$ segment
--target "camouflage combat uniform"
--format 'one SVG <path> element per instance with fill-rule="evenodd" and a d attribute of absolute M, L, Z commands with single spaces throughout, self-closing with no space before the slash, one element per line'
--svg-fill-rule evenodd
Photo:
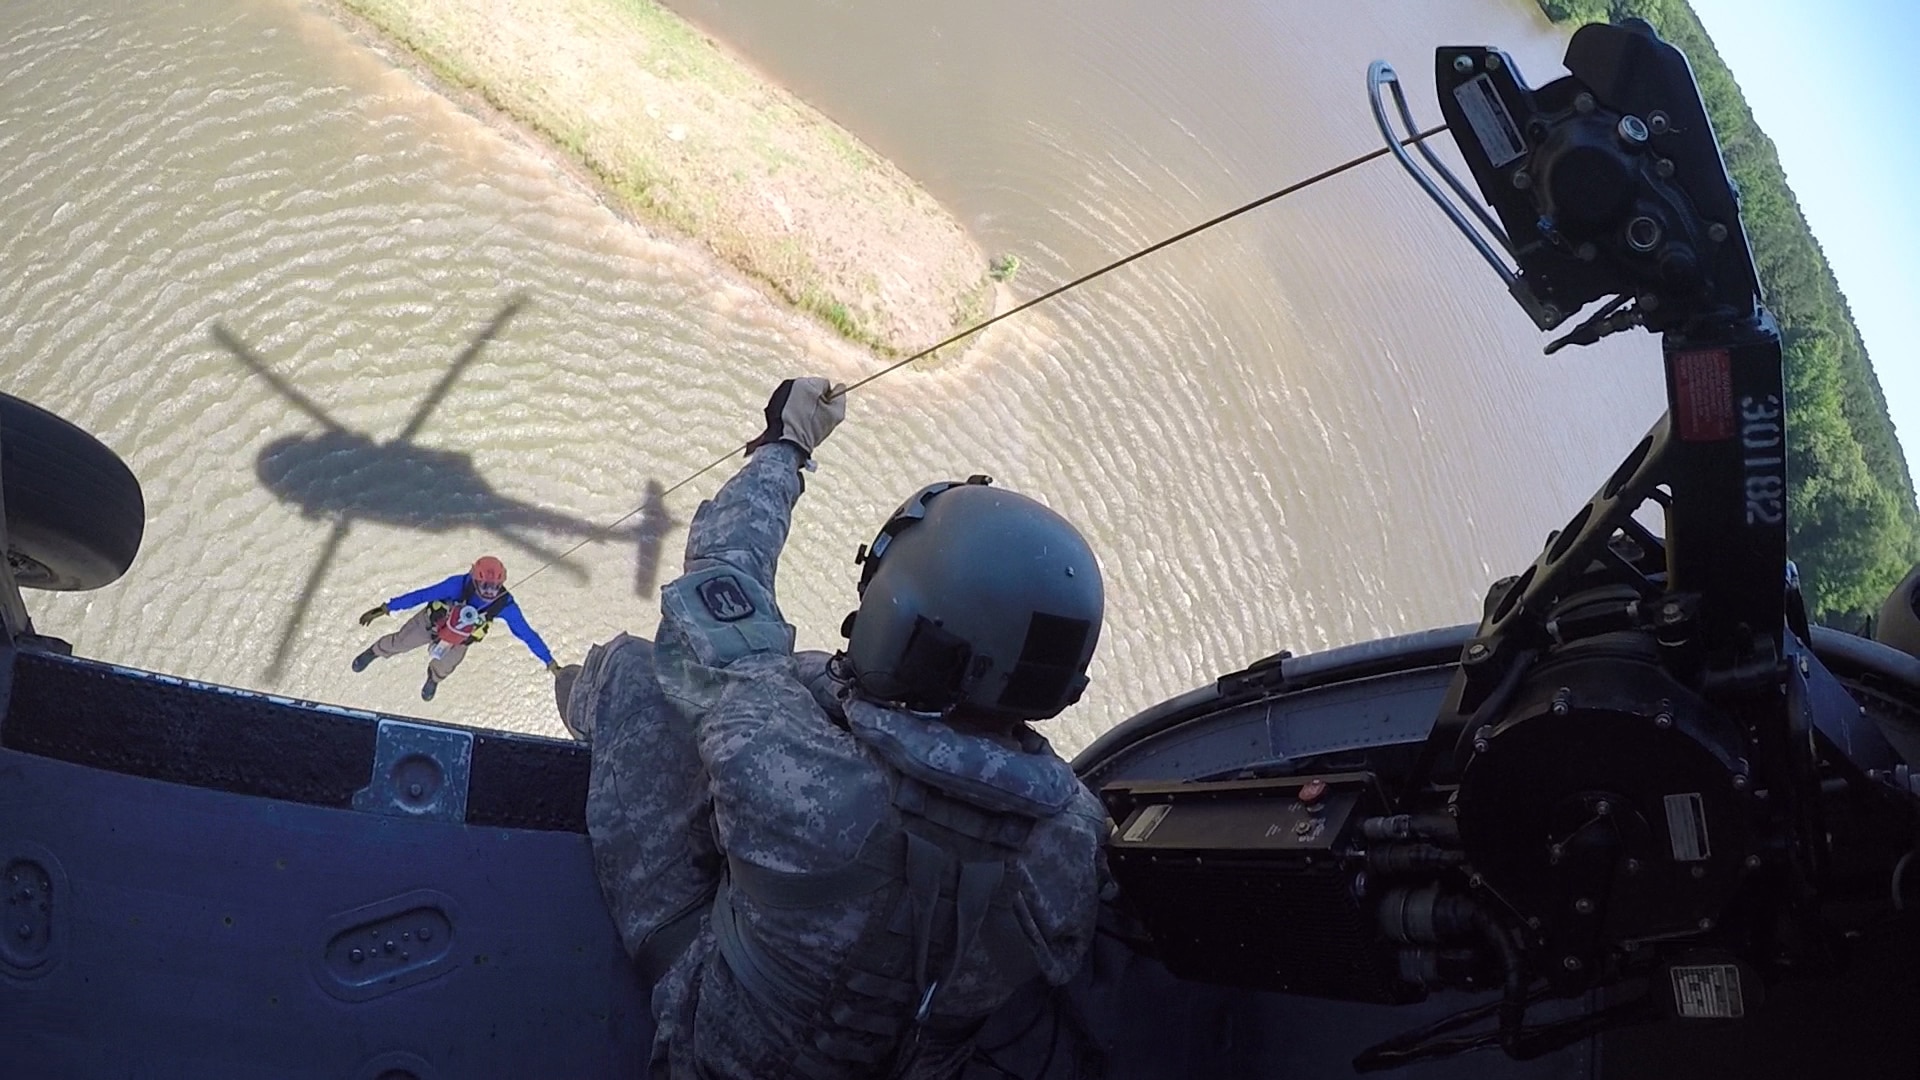
<path fill-rule="evenodd" d="M 1105 815 L 1042 737 L 1023 726 L 998 739 L 960 733 L 933 716 L 890 709 L 854 698 L 829 673 L 825 653 L 792 653 L 793 635 L 773 600 L 775 567 L 801 487 L 799 449 L 777 442 L 761 449 L 693 519 L 684 576 L 664 589 L 658 647 L 625 635 L 592 650 L 570 705 L 590 713 L 595 753 L 587 813 L 598 873 L 624 941 L 649 976 L 665 968 L 654 990 L 655 1077 L 952 1077 L 963 1068 L 980 1020 L 1035 977 L 1062 984 L 1079 968 L 1093 935 Z"/>

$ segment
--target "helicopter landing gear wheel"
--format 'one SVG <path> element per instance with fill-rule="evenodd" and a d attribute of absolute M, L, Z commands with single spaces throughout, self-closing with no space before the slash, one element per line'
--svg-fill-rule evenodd
<path fill-rule="evenodd" d="M 145 506 L 139 482 L 117 454 L 87 432 L 52 413 L 8 394 L 0 394 L 0 491 L 4 491 L 6 561 L 16 583 L 21 587 L 63 591 L 94 590 L 121 578 L 136 557 L 144 534 Z"/>

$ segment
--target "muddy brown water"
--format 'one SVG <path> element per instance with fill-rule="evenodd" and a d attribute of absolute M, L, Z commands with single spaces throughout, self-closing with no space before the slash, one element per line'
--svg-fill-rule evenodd
<path fill-rule="evenodd" d="M 425 706 L 412 657 L 351 675 L 361 609 L 497 551 L 517 578 L 645 500 L 647 512 L 519 589 L 524 610 L 565 661 L 622 628 L 651 634 L 654 590 L 674 572 L 687 518 L 718 472 L 663 500 L 647 498 L 753 434 L 767 388 L 790 373 L 863 374 L 873 363 L 686 246 L 627 224 L 538 152 L 447 104 L 315 10 L 282 0 L 0 2 L 0 387 L 79 421 L 124 455 L 146 485 L 148 540 L 130 575 L 94 594 L 30 595 L 38 621 L 86 655 L 198 679 L 470 723 L 558 735 L 546 674 L 503 629 Z M 1407 178 L 1382 159 L 1161 254 L 996 329 L 962 361 L 894 374 L 860 393 L 808 485 L 781 574 L 781 600 L 805 647 L 832 647 L 857 576 L 850 557 L 899 498 L 926 480 L 985 472 L 1082 522 L 1105 565 L 1110 611 L 1087 700 L 1053 729 L 1068 751 L 1148 704 L 1284 647 L 1298 652 L 1473 618 L 1486 583 L 1520 568 L 1637 439 L 1661 408 L 1657 347 L 1640 334 L 1557 357 Z M 1394 62 L 1430 123 L 1432 48 L 1455 41 L 1504 45 L 1535 85 L 1556 74 L 1563 41 L 1528 2 L 1149 4 L 681 0 L 678 9 L 900 164 L 957 213 L 988 251 L 1019 256 L 1009 302 L 1377 145 L 1363 90 L 1369 60 Z M 412 420 L 453 366 L 484 340 L 427 416 Z"/>

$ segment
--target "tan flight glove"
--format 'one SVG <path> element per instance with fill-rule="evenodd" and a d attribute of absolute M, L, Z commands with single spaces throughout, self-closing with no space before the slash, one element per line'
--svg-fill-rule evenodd
<path fill-rule="evenodd" d="M 783 441 L 799 446 L 809 458 L 845 416 L 846 402 L 843 388 L 834 388 L 825 378 L 807 377 L 785 380 L 774 391 L 764 410 L 768 428 L 747 445 L 747 454 L 768 443 Z"/>

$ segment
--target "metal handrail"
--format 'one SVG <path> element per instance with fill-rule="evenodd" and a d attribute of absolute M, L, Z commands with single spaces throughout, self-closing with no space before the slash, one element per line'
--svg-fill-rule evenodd
<path fill-rule="evenodd" d="M 1370 65 L 1368 75 L 1370 100 L 1375 121 L 1395 158 L 1467 237 L 1504 282 L 1511 286 L 1518 275 L 1502 261 L 1480 233 L 1472 227 L 1456 205 L 1413 160 L 1392 128 L 1381 92 L 1383 86 L 1390 89 L 1403 124 L 1410 134 L 1419 130 L 1396 72 L 1386 61 L 1376 60 Z M 1487 233 L 1495 237 L 1509 257 L 1514 256 L 1511 241 L 1500 225 L 1423 141 L 1417 144 L 1420 152 L 1432 168 L 1441 175 L 1462 203 L 1472 211 Z"/>
<path fill-rule="evenodd" d="M 1490 212 L 1423 141 L 1418 144 L 1420 153 L 1453 191 L 1458 200 L 1449 199 L 1434 180 L 1414 161 L 1390 122 L 1381 88 L 1390 90 L 1403 125 L 1409 133 L 1419 130 L 1396 72 L 1386 61 L 1373 61 L 1368 72 L 1369 95 L 1375 122 L 1394 157 L 1473 245 L 1534 322 L 1544 330 L 1561 322 L 1565 316 L 1551 305 L 1543 305 L 1513 267 L 1508 266 L 1485 237 L 1492 236 L 1509 258 L 1518 261 L 1510 238 Z M 1462 203 L 1470 210 L 1485 232 L 1475 228 L 1460 208 Z"/>

